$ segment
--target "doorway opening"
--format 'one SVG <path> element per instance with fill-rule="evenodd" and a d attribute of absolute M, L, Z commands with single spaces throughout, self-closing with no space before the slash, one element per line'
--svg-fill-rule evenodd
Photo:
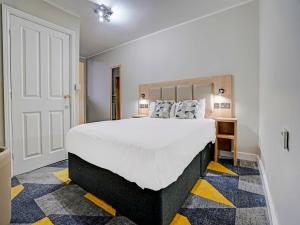
<path fill-rule="evenodd" d="M 86 60 L 82 59 L 81 58 L 79 65 L 79 83 L 80 87 L 79 94 L 79 124 L 83 124 L 86 123 Z"/>
<path fill-rule="evenodd" d="M 121 82 L 120 75 L 120 66 L 117 66 L 112 68 L 112 80 L 111 85 L 112 83 L 111 92 L 111 120 L 120 120 L 121 118 L 121 101 L 120 84 L 120 80 Z"/>

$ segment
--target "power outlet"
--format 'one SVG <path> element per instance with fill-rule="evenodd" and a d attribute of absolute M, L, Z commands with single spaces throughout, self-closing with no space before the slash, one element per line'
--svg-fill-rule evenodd
<path fill-rule="evenodd" d="M 219 109 L 220 108 L 220 104 L 218 103 L 214 103 L 214 107 L 215 109 Z"/>
<path fill-rule="evenodd" d="M 221 108 L 224 109 L 230 109 L 230 103 L 221 103 Z"/>

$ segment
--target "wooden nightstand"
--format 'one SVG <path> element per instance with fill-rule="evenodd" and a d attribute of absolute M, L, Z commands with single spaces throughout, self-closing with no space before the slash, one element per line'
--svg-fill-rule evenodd
<path fill-rule="evenodd" d="M 133 115 L 132 118 L 141 118 L 148 117 L 148 115 Z"/>
<path fill-rule="evenodd" d="M 215 118 L 216 124 L 216 135 L 215 150 L 215 154 L 214 158 L 217 163 L 218 160 L 220 143 L 221 144 L 226 147 L 228 151 L 233 151 L 233 159 L 235 167 L 237 164 L 237 119 L 235 118 Z"/>

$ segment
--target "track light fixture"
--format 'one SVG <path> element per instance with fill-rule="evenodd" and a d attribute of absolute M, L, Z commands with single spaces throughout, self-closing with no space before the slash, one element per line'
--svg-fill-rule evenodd
<path fill-rule="evenodd" d="M 107 6 L 103 4 L 100 5 L 95 9 L 95 13 L 97 13 L 99 17 L 99 21 L 102 22 L 107 21 L 105 22 L 110 22 L 110 17 L 113 13 L 110 7 Z"/>

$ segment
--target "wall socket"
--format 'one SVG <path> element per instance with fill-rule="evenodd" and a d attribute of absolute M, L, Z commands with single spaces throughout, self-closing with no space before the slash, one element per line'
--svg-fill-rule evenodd
<path fill-rule="evenodd" d="M 230 103 L 221 103 L 221 108 L 224 109 L 230 109 Z"/>
<path fill-rule="evenodd" d="M 214 103 L 214 109 L 221 109 L 219 108 L 224 109 L 230 109 L 231 105 L 230 107 L 230 103 Z"/>

